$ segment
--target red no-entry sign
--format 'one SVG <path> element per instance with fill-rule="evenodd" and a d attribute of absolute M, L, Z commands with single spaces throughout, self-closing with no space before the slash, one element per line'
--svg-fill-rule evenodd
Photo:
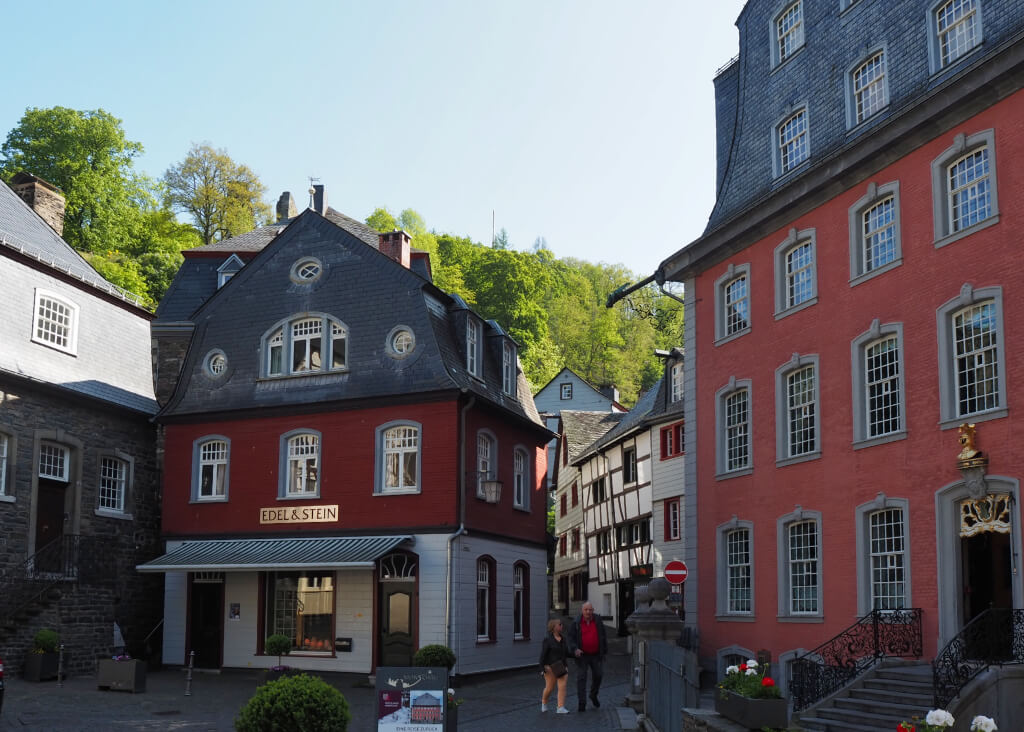
<path fill-rule="evenodd" d="M 686 564 L 678 560 L 672 560 L 665 565 L 664 572 L 664 577 L 672 584 L 681 584 L 685 582 L 688 572 Z"/>

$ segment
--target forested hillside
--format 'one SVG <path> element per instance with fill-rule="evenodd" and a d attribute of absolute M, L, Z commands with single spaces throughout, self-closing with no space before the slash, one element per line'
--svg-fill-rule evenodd
<path fill-rule="evenodd" d="M 193 144 L 181 161 L 171 166 L 158 180 L 134 171 L 133 161 L 143 150 L 141 143 L 127 140 L 119 119 L 102 110 L 82 111 L 58 107 L 28 110 L 0 147 L 0 178 L 6 181 L 19 172 L 31 173 L 56 185 L 65 193 L 67 208 L 63 237 L 109 280 L 136 294 L 154 308 L 179 267 L 184 249 L 241 234 L 269 221 L 271 208 L 265 201 L 266 189 L 253 170 L 232 160 L 223 149 Z M 610 310 L 605 305 L 610 292 L 639 278 L 624 266 L 557 258 L 543 238 L 537 238 L 530 251 L 517 251 L 504 228 L 489 247 L 457 235 L 433 231 L 413 208 L 396 216 L 380 207 L 365 218 L 368 224 L 381 232 L 403 227 L 413 238 L 413 245 L 430 253 L 435 284 L 462 297 L 484 317 L 495 320 L 520 343 L 523 368 L 535 391 L 547 383 L 565 365 L 597 386 L 612 384 L 619 388 L 622 402 L 629 405 L 659 378 L 662 366 L 653 351 L 682 345 L 683 305 L 649 286 Z"/>

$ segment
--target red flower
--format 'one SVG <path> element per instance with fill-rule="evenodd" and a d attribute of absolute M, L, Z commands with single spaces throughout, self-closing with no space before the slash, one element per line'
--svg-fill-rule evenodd
<path fill-rule="evenodd" d="M 897 729 L 897 732 L 915 732 L 915 727 L 911 724 L 905 722 L 901 722 Z"/>
<path fill-rule="evenodd" d="M 770 687 L 775 686 L 775 682 L 769 677 L 764 677 L 762 680 L 762 687 Z"/>
<path fill-rule="evenodd" d="M 739 670 L 744 673 L 747 669 L 747 667 L 746 663 L 743 663 L 739 665 Z"/>

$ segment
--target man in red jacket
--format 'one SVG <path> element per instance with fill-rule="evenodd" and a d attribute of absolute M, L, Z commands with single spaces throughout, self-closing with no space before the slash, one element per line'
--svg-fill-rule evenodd
<path fill-rule="evenodd" d="M 607 651 L 607 640 L 605 627 L 599 616 L 595 614 L 591 602 L 585 602 L 582 608 L 582 615 L 573 621 L 568 636 L 569 652 L 575 657 L 577 669 L 577 691 L 579 711 L 585 711 L 586 705 L 587 670 L 591 675 L 590 700 L 595 707 L 600 707 L 598 694 L 603 674 L 603 661 Z"/>

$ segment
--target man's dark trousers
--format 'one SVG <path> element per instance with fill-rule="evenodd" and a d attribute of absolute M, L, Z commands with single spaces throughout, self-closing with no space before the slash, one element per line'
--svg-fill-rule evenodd
<path fill-rule="evenodd" d="M 587 676 L 588 668 L 591 676 L 590 698 L 592 701 L 597 698 L 603 676 L 603 658 L 599 655 L 585 653 L 575 659 L 576 663 L 577 685 L 578 702 L 581 709 L 584 708 L 586 702 Z"/>

